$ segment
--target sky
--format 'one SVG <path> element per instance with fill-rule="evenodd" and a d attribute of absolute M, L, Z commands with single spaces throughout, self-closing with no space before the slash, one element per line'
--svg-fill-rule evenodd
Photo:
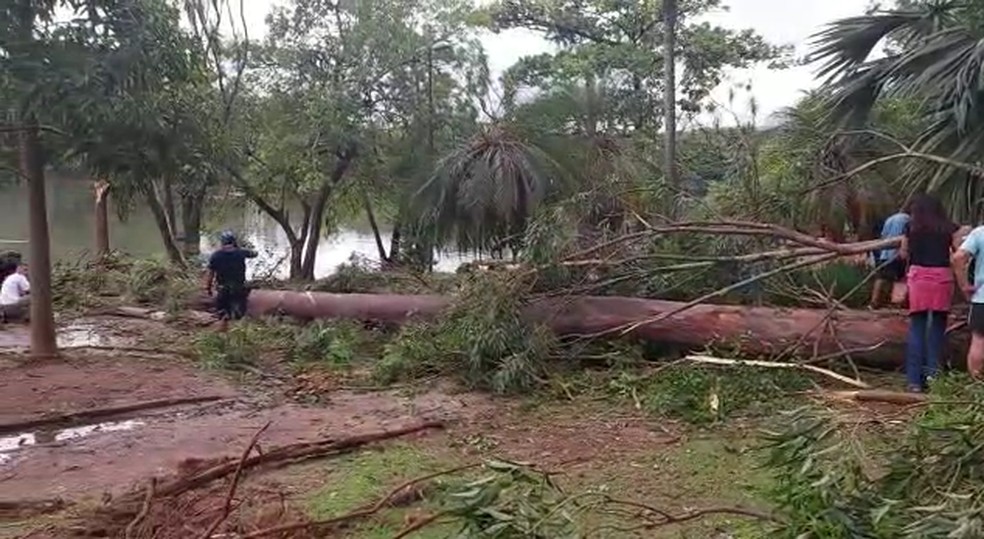
<path fill-rule="evenodd" d="M 797 56 L 802 56 L 808 53 L 810 36 L 822 28 L 824 24 L 840 18 L 863 14 L 869 4 L 869 0 L 724 0 L 730 9 L 708 14 L 705 19 L 714 24 L 735 29 L 753 28 L 771 43 L 793 45 Z M 750 118 L 750 100 L 754 97 L 758 123 L 766 124 L 773 113 L 794 103 L 804 92 L 817 86 L 813 74 L 816 66 L 798 66 L 783 70 L 770 70 L 762 65 L 754 68 L 730 71 L 726 81 L 713 91 L 710 99 L 724 108 L 716 115 L 724 125 L 732 123 L 735 114 L 744 122 Z M 488 34 L 481 38 L 486 49 L 493 78 L 524 56 L 549 51 L 551 46 L 537 34 L 523 30 L 513 30 L 497 34 Z M 262 36 L 265 29 L 264 19 L 269 11 L 280 0 L 246 0 L 246 18 L 252 39 Z M 697 120 L 701 123 L 714 121 L 710 115 L 703 115 Z M 734 92 L 734 98 L 729 104 L 729 95 L 733 88 L 740 88 Z M 751 95 L 742 89 L 751 83 Z"/>

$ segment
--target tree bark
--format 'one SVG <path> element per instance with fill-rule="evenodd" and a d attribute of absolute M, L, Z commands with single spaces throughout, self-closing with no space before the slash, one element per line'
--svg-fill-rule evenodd
<path fill-rule="evenodd" d="M 908 320 L 904 313 L 845 310 L 831 312 L 819 309 L 790 309 L 706 304 L 696 306 L 661 322 L 641 325 L 630 335 L 644 340 L 674 345 L 690 349 L 702 349 L 710 344 L 736 346 L 744 353 L 769 355 L 786 351 L 798 356 L 835 355 L 848 349 L 854 358 L 897 365 L 904 356 Z M 433 317 L 442 313 L 450 304 L 450 298 L 429 295 L 329 294 L 331 293 L 254 290 L 249 299 L 248 311 L 251 316 L 262 317 L 282 313 L 304 319 L 342 318 L 400 323 L 414 317 Z M 583 297 L 550 299 L 529 304 L 525 312 L 530 319 L 543 321 L 559 334 L 569 336 L 598 334 L 656 317 L 682 306 L 679 302 L 620 297 Z M 619 332 L 612 332 L 608 337 L 619 337 Z M 833 331 L 825 327 L 828 318 Z"/>
<path fill-rule="evenodd" d="M 182 222 L 182 226 L 184 234 L 182 239 L 183 251 L 187 259 L 192 259 L 200 255 L 201 228 L 204 193 L 193 193 L 182 195 L 182 208 L 181 212 Z"/>
<path fill-rule="evenodd" d="M 20 161 L 21 171 L 28 183 L 29 211 L 29 276 L 31 284 L 31 312 L 30 335 L 32 356 L 39 358 L 57 357 L 58 353 L 52 303 L 50 245 L 45 186 L 44 162 L 36 117 L 29 113 L 24 122 L 25 128 L 20 134 Z"/>
<path fill-rule="evenodd" d="M 680 186 L 676 168 L 676 91 L 675 58 L 677 8 L 677 0 L 663 0 L 664 36 L 663 52 L 664 66 L 664 128 L 665 134 L 664 157 L 664 175 L 667 183 L 673 192 L 674 199 L 679 193 Z M 676 217 L 675 204 L 672 205 L 671 216 Z"/>
<path fill-rule="evenodd" d="M 324 215 L 328 201 L 335 187 L 343 178 L 355 156 L 355 148 L 349 148 L 338 152 L 337 160 L 334 168 L 322 185 L 312 206 L 311 217 L 307 223 L 305 244 L 300 278 L 304 280 L 315 280 L 315 266 L 317 250 L 321 237 Z"/>
<path fill-rule="evenodd" d="M 161 182 L 161 200 L 169 225 L 173 237 L 177 239 L 178 233 L 177 226 L 178 226 L 176 210 L 174 199 L 173 187 L 170 175 L 164 175 Z"/>
<path fill-rule="evenodd" d="M 145 197 L 159 231 L 166 252 L 169 260 L 173 263 L 183 267 L 186 262 L 181 251 L 176 243 L 173 231 L 165 209 L 152 186 L 148 186 L 144 191 Z"/>
<path fill-rule="evenodd" d="M 375 242 L 377 249 L 380 262 L 381 265 L 387 265 L 392 262 L 390 258 L 387 254 L 375 216 L 369 196 L 363 190 L 362 197 L 364 206 L 371 229 L 373 233 Z"/>
<path fill-rule="evenodd" d="M 397 264 L 401 263 L 402 235 L 402 221 L 399 216 L 398 216 L 393 226 L 390 242 L 389 257 L 391 263 Z"/>
<path fill-rule="evenodd" d="M 97 259 L 101 260 L 110 254 L 111 248 L 110 243 L 109 228 L 108 209 L 109 183 L 104 180 L 101 180 L 95 183 L 95 251 Z"/>

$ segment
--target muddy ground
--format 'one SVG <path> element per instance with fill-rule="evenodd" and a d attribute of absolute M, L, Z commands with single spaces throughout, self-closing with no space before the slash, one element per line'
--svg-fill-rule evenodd
<path fill-rule="evenodd" d="M 374 391 L 346 389 L 323 390 L 314 405 L 297 402 L 297 388 L 285 377 L 275 379 L 207 370 L 182 355 L 166 353 L 187 336 L 158 322 L 111 319 L 87 319 L 64 326 L 60 335 L 66 352 L 61 360 L 37 363 L 23 355 L 27 336 L 24 326 L 0 327 L 0 537 L 72 537 L 85 530 L 89 513 L 129 492 L 137 492 L 153 477 L 163 478 L 194 470 L 222 458 L 237 459 L 259 428 L 270 423 L 260 440 L 260 449 L 405 427 L 434 419 L 446 426 L 365 448 L 353 454 L 249 475 L 239 495 L 272 496 L 281 509 L 274 521 L 287 519 L 286 514 L 315 519 L 337 515 L 374 501 L 395 485 L 422 474 L 491 457 L 531 462 L 557 473 L 570 487 L 599 489 L 642 500 L 674 513 L 723 504 L 762 507 L 762 492 L 768 481 L 752 454 L 751 426 L 733 425 L 725 431 L 707 432 L 648 416 L 633 407 L 593 401 L 535 402 L 465 392 L 446 381 L 433 381 L 427 385 Z M 392 537 L 418 509 L 392 510 L 334 534 L 339 537 Z M 649 537 L 724 537 L 742 525 L 739 519 L 719 518 L 641 535 Z M 156 406 L 95 417 L 67 418 L 55 424 L 36 425 L 61 414 L 121 408 L 156 401 Z M 424 532 L 418 537 L 444 537 L 438 532 Z M 211 493 L 221 501 L 226 486 Z"/>

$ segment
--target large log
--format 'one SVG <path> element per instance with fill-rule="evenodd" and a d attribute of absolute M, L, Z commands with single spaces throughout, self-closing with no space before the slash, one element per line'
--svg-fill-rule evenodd
<path fill-rule="evenodd" d="M 641 339 L 698 350 L 712 344 L 738 346 L 745 353 L 771 355 L 794 348 L 799 356 L 834 355 L 845 350 L 853 351 L 853 357 L 899 365 L 903 359 L 908 321 L 903 313 L 887 311 L 829 310 L 756 307 L 706 304 L 693 307 L 660 322 L 642 324 L 630 333 Z M 433 317 L 449 306 L 449 299 L 441 296 L 425 295 L 336 294 L 312 292 L 254 290 L 250 295 L 248 313 L 252 316 L 287 315 L 304 319 L 325 319 L 338 318 L 401 323 L 412 317 Z M 608 332 L 612 336 L 620 335 L 617 329 L 654 318 L 681 306 L 679 302 L 620 297 L 583 297 L 543 300 L 527 306 L 529 318 L 543 321 L 559 334 L 567 336 L 592 335 Z"/>

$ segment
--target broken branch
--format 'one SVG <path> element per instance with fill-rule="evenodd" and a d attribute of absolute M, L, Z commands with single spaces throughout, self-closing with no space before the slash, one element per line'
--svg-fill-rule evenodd
<path fill-rule="evenodd" d="M 621 327 L 617 327 L 590 335 L 582 336 L 582 338 L 591 338 L 602 337 L 615 332 L 625 335 L 632 332 L 642 326 L 658 323 L 708 301 L 771 276 L 818 264 L 839 257 L 835 252 L 810 258 L 768 271 L 709 293 L 669 311 L 648 319 L 644 319 Z"/>
<path fill-rule="evenodd" d="M 243 452 L 232 479 L 229 490 L 224 503 L 222 512 L 220 515 L 201 536 L 201 539 L 208 539 L 228 517 L 231 511 L 232 501 L 238 486 L 246 461 L 250 454 L 257 445 L 259 437 L 267 430 L 271 423 L 269 421 L 256 432 Z"/>
<path fill-rule="evenodd" d="M 150 510 L 155 493 L 156 480 L 151 477 L 146 489 L 146 494 L 141 509 L 131 522 L 127 526 L 125 529 L 124 534 L 125 539 L 130 539 L 134 530 L 146 517 Z"/>
<path fill-rule="evenodd" d="M 402 492 L 418 484 L 443 476 L 478 467 L 478 463 L 453 468 L 430 474 L 407 481 L 389 491 L 389 493 L 371 506 L 361 508 L 352 512 L 325 520 L 310 522 L 301 522 L 277 526 L 256 531 L 246 535 L 242 539 L 255 539 L 269 535 L 280 534 L 305 529 L 321 529 L 348 521 L 372 516 L 380 511 Z"/>
<path fill-rule="evenodd" d="M 428 421 L 394 430 L 377 432 L 345 438 L 337 441 L 327 440 L 289 445 L 273 449 L 263 454 L 247 458 L 242 464 L 242 471 L 265 465 L 286 462 L 292 463 L 333 454 L 339 454 L 351 451 L 368 444 L 431 429 L 443 428 L 443 423 L 439 421 Z M 240 467 L 238 462 L 226 462 L 212 467 L 189 477 L 175 479 L 160 487 L 158 491 L 160 496 L 175 496 L 188 491 L 196 489 L 218 479 L 235 472 Z"/>
<path fill-rule="evenodd" d="M 218 401 L 227 398 L 228 394 L 204 396 L 187 397 L 163 399 L 113 407 L 87 410 L 11 423 L 0 424 L 0 434 L 15 433 L 41 427 L 57 425 L 67 425 L 84 421 L 118 416 L 145 410 Z"/>
<path fill-rule="evenodd" d="M 756 360 L 743 360 L 719 358 L 709 356 L 697 355 L 685 356 L 685 360 L 697 363 L 730 366 L 739 366 L 743 365 L 766 368 L 796 369 L 816 373 L 825 376 L 849 385 L 863 389 L 869 389 L 871 386 L 865 382 L 848 377 L 827 369 L 821 368 L 814 365 L 797 363 L 786 363 Z"/>

